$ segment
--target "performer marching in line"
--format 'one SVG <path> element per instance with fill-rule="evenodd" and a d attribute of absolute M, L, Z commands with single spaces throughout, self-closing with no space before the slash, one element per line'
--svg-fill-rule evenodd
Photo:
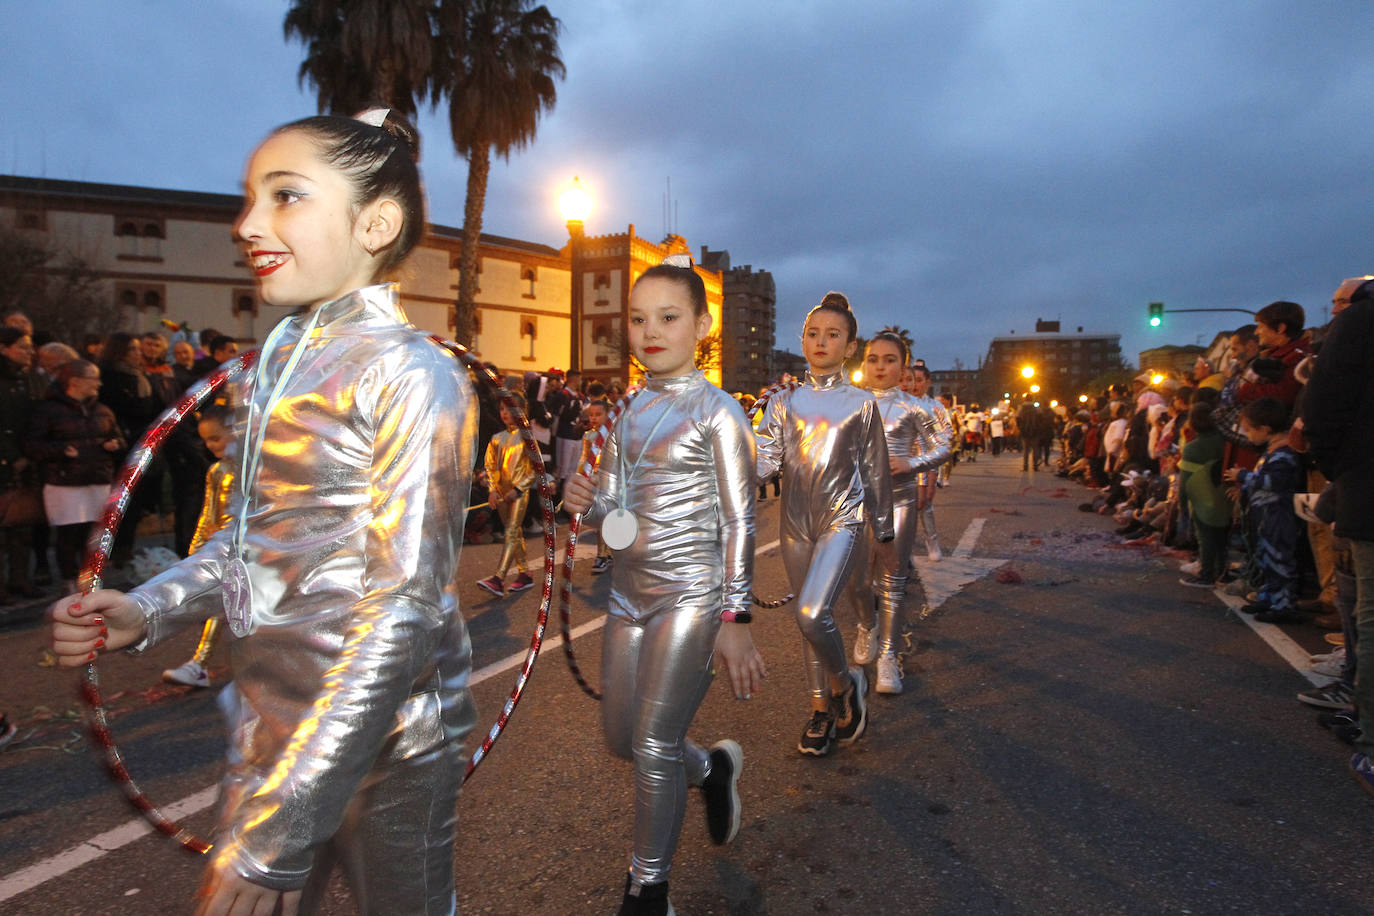
<path fill-rule="evenodd" d="M 823 756 L 837 743 L 847 745 L 861 738 L 867 723 L 867 679 L 861 666 L 848 667 L 842 638 L 832 610 L 852 570 L 866 521 L 880 543 L 893 541 L 892 486 L 881 415 L 873 395 L 848 383 L 842 365 L 856 351 L 857 322 L 843 293 L 829 292 L 806 317 L 801 344 L 810 369 L 801 387 L 781 391 L 768 402 L 757 430 L 758 478 L 764 482 L 783 469 L 781 539 L 784 562 L 796 599 L 796 618 L 802 633 L 812 711 L 797 746 L 804 755 Z"/>
<path fill-rule="evenodd" d="M 865 351 L 864 379 L 877 400 L 887 444 L 892 481 L 892 506 L 895 540 L 884 544 L 870 538 L 861 540 L 855 573 L 851 577 L 847 593 L 859 623 L 854 648 L 854 660 L 862 665 L 877 661 L 877 692 L 887 694 L 902 693 L 902 672 L 895 644 L 902 634 L 906 590 L 911 570 L 910 554 L 915 540 L 917 520 L 917 474 L 933 470 L 950 457 L 950 441 L 939 433 L 937 420 L 899 386 L 909 355 L 905 341 L 891 331 L 880 331 L 869 340 Z"/>
<path fill-rule="evenodd" d="M 919 496 L 917 510 L 926 543 L 928 559 L 933 563 L 942 560 L 942 551 L 938 540 L 933 503 L 940 475 L 944 474 L 946 480 L 956 452 L 955 430 L 948 410 L 942 401 L 928 394 L 931 380 L 929 370 L 923 365 L 917 365 L 910 368 L 911 376 L 908 391 L 924 411 L 935 419 L 937 426 L 937 435 L 947 443 L 947 454 L 933 469 L 919 471 L 917 482 Z"/>
<path fill-rule="evenodd" d="M 222 405 L 213 405 L 199 412 L 197 428 L 206 448 L 216 460 L 206 471 L 202 508 L 187 554 L 194 554 L 217 532 L 230 523 L 229 507 L 233 497 L 234 474 L 230 462 L 223 459 L 233 440 L 232 410 Z M 191 659 L 176 667 L 162 672 L 162 681 L 199 688 L 210 687 L 208 664 L 220 630 L 221 618 L 214 614 L 206 620 L 196 649 Z"/>
<path fill-rule="evenodd" d="M 451 355 L 406 321 L 395 286 L 377 282 L 398 267 L 424 232 L 424 205 L 418 169 L 418 136 L 404 118 L 375 108 L 357 117 L 314 116 L 277 128 L 251 156 L 245 178 L 245 202 L 234 229 L 266 303 L 304 308 L 275 327 L 242 388 L 231 521 L 197 553 L 127 594 L 105 590 L 65 598 L 53 605 L 53 648 L 64 665 L 78 666 L 113 648 L 144 649 L 223 610 L 230 633 L 234 683 L 220 695 L 232 739 L 214 843 L 198 913 L 312 912 L 320 902 L 334 864 L 341 865 L 363 914 L 450 913 L 456 908 L 453 873 L 456 803 L 465 765 L 461 744 L 475 717 L 469 689 L 470 644 L 454 587 L 473 459 L 477 412 L 472 389 Z"/>
<path fill-rule="evenodd" d="M 712 658 L 725 669 L 736 699 L 747 699 L 760 688 L 766 671 L 749 632 L 754 530 L 754 446 L 748 421 L 737 402 L 707 380 L 694 363 L 696 347 L 711 329 L 704 285 L 687 256 L 679 254 L 644 272 L 632 289 L 629 304 L 629 344 L 650 375 L 614 427 L 602 453 L 596 486 L 580 474 L 568 479 L 563 502 L 570 512 L 582 512 L 616 554 L 603 648 L 603 727 L 610 750 L 635 762 L 635 819 L 633 853 L 620 916 L 671 914 L 667 877 L 680 832 L 688 784 L 703 788 L 710 838 L 719 845 L 733 840 L 740 823 L 737 783 L 743 752 L 735 741 L 720 741 L 708 752 L 686 740 L 686 733 L 712 679 Z"/>

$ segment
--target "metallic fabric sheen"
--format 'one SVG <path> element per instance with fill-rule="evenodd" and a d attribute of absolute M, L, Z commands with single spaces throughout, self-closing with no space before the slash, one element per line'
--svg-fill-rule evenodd
<path fill-rule="evenodd" d="M 895 651 L 895 640 L 900 636 L 906 588 L 911 574 L 910 556 L 914 544 L 919 492 L 918 475 L 936 468 L 951 456 L 949 438 L 941 434 L 937 420 L 918 399 L 895 388 L 873 391 L 881 414 L 889 456 L 905 463 L 908 469 L 893 475 L 893 504 L 895 539 L 889 543 L 880 543 L 870 535 L 856 553 L 856 573 L 850 577 L 845 597 L 859 623 L 870 629 L 877 625 L 880 652 Z"/>
<path fill-rule="evenodd" d="M 796 599 L 796 617 L 804 639 L 809 691 L 815 700 L 831 696 L 831 682 L 845 677 L 847 670 L 843 640 L 834 622 L 833 607 L 849 575 L 866 520 L 880 542 L 894 539 L 892 484 L 881 413 L 871 392 L 851 386 L 840 372 L 819 377 L 809 373 L 800 387 L 780 392 L 767 403 L 757 429 L 758 479 L 763 482 L 783 469 L 781 541 L 784 562 Z"/>
<path fill-rule="evenodd" d="M 639 518 L 639 534 L 632 546 L 616 552 L 603 652 L 603 728 L 611 752 L 635 761 L 635 829 L 630 875 L 641 886 L 666 880 L 682 825 L 688 785 L 700 785 L 710 770 L 708 753 L 686 739 L 687 729 L 710 683 L 715 640 L 724 610 L 749 610 L 754 544 L 754 439 L 739 403 L 697 373 L 679 378 L 649 379 L 614 427 L 601 456 L 596 502 L 583 520 L 594 525 L 620 501 L 622 449 L 627 467 L 639 466 L 625 486 L 625 506 Z"/>
<path fill-rule="evenodd" d="M 359 796 L 379 795 L 386 780 L 417 780 L 442 797 L 455 796 L 463 772 L 450 761 L 476 720 L 469 690 L 470 646 L 454 585 L 472 468 L 477 406 L 466 376 L 449 354 L 406 323 L 393 286 L 370 286 L 324 305 L 317 326 L 266 427 L 259 474 L 248 507 L 245 556 L 251 575 L 258 630 L 230 645 L 235 682 L 221 697 L 230 717 L 230 761 L 215 853 L 254 883 L 283 890 L 304 886 L 317 856 L 353 835 L 340 825 L 347 809 L 376 833 L 401 832 L 405 821 L 428 816 L 430 799 L 417 797 L 370 812 L 356 812 Z M 214 535 L 202 550 L 129 593 L 144 610 L 149 646 L 222 610 L 220 579 L 232 556 L 232 525 Z M 274 352 L 262 354 L 267 369 L 262 391 L 250 377 L 240 391 L 242 402 L 264 404 L 306 320 L 292 316 Z M 401 886 L 429 881 L 396 851 L 363 864 Z M 237 490 L 230 511 L 246 511 Z M 245 425 L 240 419 L 235 438 L 241 446 Z"/>

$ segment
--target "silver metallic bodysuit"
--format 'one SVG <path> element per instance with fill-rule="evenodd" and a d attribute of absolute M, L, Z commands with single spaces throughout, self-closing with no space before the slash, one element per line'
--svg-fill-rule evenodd
<path fill-rule="evenodd" d="M 697 372 L 682 378 L 649 379 L 614 427 L 600 458 L 597 498 L 585 518 L 593 526 L 618 505 L 635 514 L 639 528 L 635 543 L 616 552 L 603 650 L 603 725 L 607 743 L 614 754 L 634 760 L 636 811 L 631 878 L 638 885 L 665 881 L 682 826 L 687 785 L 699 786 L 710 771 L 707 752 L 686 740 L 686 731 L 710 684 L 715 641 L 723 612 L 749 610 L 754 544 L 754 439 L 740 404 Z"/>
<path fill-rule="evenodd" d="M 846 596 L 858 621 L 867 628 L 879 627 L 879 652 L 895 652 L 895 640 L 901 634 L 903 605 L 911 568 L 910 557 L 915 538 L 919 494 L 918 475 L 936 468 L 949 459 L 951 451 L 949 438 L 941 432 L 937 419 L 913 396 L 895 388 L 873 391 L 881 415 L 889 456 L 904 462 L 908 469 L 891 477 L 895 540 L 883 544 L 870 536 L 858 552 L 857 573 L 850 578 Z"/>
<path fill-rule="evenodd" d="M 462 738 L 475 724 L 469 687 L 470 644 L 454 586 L 473 461 L 477 408 L 469 383 L 451 356 L 407 323 L 392 286 L 373 286 L 321 305 L 318 322 L 264 429 L 259 467 L 246 504 L 236 489 L 230 514 L 247 513 L 243 555 L 251 577 L 256 631 L 231 643 L 234 683 L 220 698 L 230 718 L 230 764 L 223 787 L 221 820 L 214 853 L 253 883 L 282 890 L 306 887 L 303 912 L 311 911 L 335 861 L 343 864 L 362 912 L 450 912 L 454 905 L 452 862 L 456 799 L 463 771 Z M 129 593 L 145 611 L 148 646 L 222 610 L 221 580 L 234 555 L 232 522 L 192 556 Z M 307 322 L 303 314 L 288 318 L 278 346 L 264 356 L 264 384 L 243 383 L 242 402 L 263 408 Z M 245 422 L 238 423 L 236 444 L 243 449 Z"/>
<path fill-rule="evenodd" d="M 945 460 L 932 469 L 918 474 L 918 486 L 927 488 L 936 483 L 936 475 L 942 475 L 947 483 L 949 476 L 949 472 L 957 445 L 957 437 L 953 422 L 948 411 L 942 402 L 937 398 L 928 395 L 919 397 L 912 396 L 918 405 L 927 411 L 936 420 L 936 435 L 944 441 L 948 450 Z M 919 523 L 924 532 L 928 545 L 938 542 L 933 503 L 933 491 L 928 491 L 930 498 L 916 508 L 919 514 Z"/>
<path fill-rule="evenodd" d="M 821 377 L 808 373 L 802 386 L 781 392 L 768 402 L 757 429 L 758 477 L 763 482 L 785 468 L 782 479 L 781 546 L 789 580 L 796 595 L 796 618 L 805 641 L 804 651 L 810 694 L 817 700 L 831 697 L 831 681 L 846 677 L 847 668 L 843 640 L 833 618 L 833 606 L 853 567 L 854 555 L 867 520 L 879 542 L 893 540 L 892 483 L 881 417 L 873 395 L 846 382 L 842 371 Z"/>

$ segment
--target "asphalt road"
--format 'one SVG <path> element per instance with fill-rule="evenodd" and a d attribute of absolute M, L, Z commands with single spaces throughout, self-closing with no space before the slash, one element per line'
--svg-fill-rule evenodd
<path fill-rule="evenodd" d="M 743 829 L 731 847 L 710 847 L 699 802 L 692 798 L 670 885 L 679 914 L 1134 913 L 1369 913 L 1374 869 L 1368 850 L 1374 805 L 1344 770 L 1349 751 L 1314 724 L 1314 711 L 1293 700 L 1310 682 L 1212 594 L 1178 586 L 1177 562 L 1153 549 L 1117 545 L 1109 519 L 1076 511 L 1084 491 L 1044 473 L 1022 474 L 1018 455 L 961 464 L 936 502 L 947 553 L 960 541 L 967 555 L 924 566 L 930 610 L 916 625 L 904 696 L 873 696 L 870 731 L 859 743 L 822 760 L 800 757 L 794 746 L 807 714 L 798 635 L 788 608 L 758 614 L 753 628 L 771 672 L 765 689 L 746 703 L 713 686 L 691 733 L 701 743 L 734 736 L 745 748 Z M 631 770 L 601 747 L 599 705 L 579 692 L 555 647 L 541 661 L 508 731 L 462 793 L 457 864 L 460 910 L 468 914 L 605 914 L 618 907 L 631 827 Z M 0 911 L 9 914 L 185 912 L 196 887 L 200 859 L 130 827 L 132 815 L 82 742 L 71 673 L 36 666 L 43 635 L 36 625 L 0 631 L 1 703 L 21 723 L 21 739 L 0 755 Z M 194 644 L 189 633 L 141 659 L 113 657 L 101 667 L 130 768 L 161 805 L 190 799 L 189 827 L 205 831 L 223 743 L 213 692 L 159 686 L 158 671 L 182 660 Z M 480 669 L 523 650 L 532 628 L 537 595 L 495 601 L 469 584 L 462 595 Z M 574 623 L 593 622 L 608 586 L 580 562 Z M 485 731 L 515 680 L 508 668 L 476 686 Z M 788 591 L 776 551 L 764 551 L 757 561 L 756 592 L 768 598 Z M 1319 630 L 1290 626 L 1267 632 L 1293 655 L 1325 649 Z M 498 547 L 465 547 L 463 565 L 470 582 L 490 572 Z M 575 642 L 583 670 L 596 681 L 600 640 L 595 629 Z M 777 538 L 776 503 L 761 505 L 760 546 Z M 353 912 L 341 882 L 328 913 Z"/>

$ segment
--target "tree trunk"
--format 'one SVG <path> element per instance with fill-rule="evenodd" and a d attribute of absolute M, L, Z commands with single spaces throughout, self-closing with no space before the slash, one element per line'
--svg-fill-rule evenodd
<path fill-rule="evenodd" d="M 468 171 L 460 263 L 459 291 L 453 318 L 455 341 L 471 349 L 475 338 L 476 320 L 477 263 L 479 242 L 489 170 L 489 144 L 479 143 L 474 145 L 468 157 Z"/>

